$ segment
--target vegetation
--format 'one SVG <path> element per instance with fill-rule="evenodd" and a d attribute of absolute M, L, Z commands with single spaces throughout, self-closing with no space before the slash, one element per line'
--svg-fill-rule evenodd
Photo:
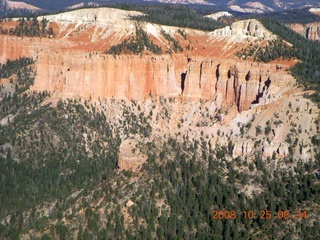
<path fill-rule="evenodd" d="M 187 35 L 184 29 L 178 29 L 178 33 L 186 40 L 187 40 Z"/>
<path fill-rule="evenodd" d="M 26 70 L 26 67 L 31 67 L 34 62 L 34 60 L 30 58 L 26 58 L 24 57 L 17 60 L 6 60 L 8 61 L 4 64 L 1 64 L 0 62 L 0 68 L 1 70 L 0 75 L 0 79 L 3 78 L 8 78 L 14 74 L 18 71 Z M 28 70 L 26 74 L 30 73 Z"/>
<path fill-rule="evenodd" d="M 162 51 L 160 47 L 159 47 L 151 41 L 147 34 L 138 23 L 137 23 L 135 27 L 136 33 L 136 37 L 134 38 L 127 39 L 122 42 L 119 44 L 111 47 L 106 53 L 111 54 L 118 55 L 122 53 L 126 54 L 127 53 L 131 53 L 138 54 L 146 50 L 156 54 L 158 54 L 162 53 Z"/>
<path fill-rule="evenodd" d="M 120 143 L 118 137 L 114 136 L 104 114 L 96 111 L 94 107 L 90 106 L 86 107 L 77 100 L 60 101 L 55 108 L 45 101 L 51 95 L 46 92 L 26 92 L 28 86 L 34 82 L 34 74 L 30 71 L 32 60 L 24 58 L 17 61 L 12 61 L 2 66 L 3 73 L 2 77 L 8 77 L 14 69 L 18 72 L 27 69 L 24 73 L 30 73 L 29 78 L 25 77 L 23 82 L 13 77 L 12 84 L 16 84 L 16 91 L 9 95 L 3 92 L 0 104 L 0 119 L 6 119 L 7 123 L 0 125 L 0 174 L 1 178 L 0 191 L 0 220 L 12 214 L 11 221 L 0 233 L 5 235 L 9 239 L 16 239 L 21 230 L 33 228 L 36 224 L 40 224 L 41 220 L 31 213 L 26 222 L 22 213 L 29 209 L 33 209 L 44 202 L 56 199 L 63 199 L 73 191 L 85 188 L 106 179 L 117 166 L 117 150 Z M 59 212 L 51 212 L 52 216 L 59 218 Z M 16 216 L 19 220 L 16 226 L 14 220 Z M 95 139 L 95 134 L 99 134 L 99 139 Z M 107 143 L 109 148 L 104 148 Z"/>
<path fill-rule="evenodd" d="M 30 87 L 34 82 L 35 73 L 33 68 L 34 60 L 30 58 L 26 58 L 24 57 L 17 60 L 8 60 L 5 65 L 0 63 L 0 79 L 3 78 L 8 78 L 16 76 L 18 85 L 20 86 L 22 85 L 26 87 Z"/>
<path fill-rule="evenodd" d="M 260 19 L 260 20 L 266 28 L 284 40 L 292 44 L 293 44 L 294 48 L 289 51 L 276 51 L 279 56 L 290 58 L 296 58 L 302 61 L 298 63 L 291 69 L 292 74 L 297 79 L 299 83 L 303 85 L 308 89 L 314 89 L 318 91 L 312 95 L 313 100 L 319 102 L 320 97 L 319 93 L 320 87 L 320 83 L 319 79 L 320 73 L 320 68 L 319 64 L 320 58 L 320 43 L 308 40 L 282 24 L 273 20 L 267 19 Z M 272 58 L 276 57 L 274 54 Z"/>
<path fill-rule="evenodd" d="M 37 218 L 38 210 L 34 209 L 26 219 L 20 214 L 13 215 L 10 220 L 10 225 L 4 227 L 3 234 L 17 234 L 17 228 L 26 231 L 27 221 L 34 223 L 30 226 L 40 232 L 47 232 L 52 238 L 105 239 L 147 239 L 152 238 L 163 239 L 182 238 L 193 239 L 231 239 L 266 238 L 284 239 L 299 238 L 316 239 L 320 237 L 318 229 L 319 225 L 315 218 L 320 201 L 319 194 L 320 190 L 312 172 L 319 168 L 319 163 L 308 163 L 304 165 L 300 162 L 293 173 L 278 169 L 273 171 L 268 170 L 267 165 L 257 156 L 249 165 L 244 161 L 236 162 L 226 160 L 227 153 L 224 149 L 222 156 L 218 158 L 215 153 L 196 143 L 180 143 L 170 137 L 163 143 L 162 150 L 158 155 L 154 144 L 148 143 L 149 158 L 138 174 L 123 171 L 112 174 L 106 180 L 72 197 L 58 200 L 49 216 L 41 219 Z M 236 211 L 237 219 L 213 218 L 215 210 L 220 211 Z M 255 186 L 256 190 L 251 197 L 246 194 L 244 190 L 247 185 Z M 269 209 L 273 217 L 263 220 L 261 211 Z M 253 211 L 254 217 L 249 218 L 245 212 Z M 299 219 L 296 211 L 300 211 L 306 214 Z M 125 203 L 132 200 L 133 205 L 126 208 Z M 139 181 L 131 183 L 131 179 L 137 178 L 140 174 Z M 289 216 L 284 217 L 284 211 L 290 212 Z M 197 152 L 207 152 L 201 156 Z M 79 213 L 82 208 L 84 213 Z"/>
<path fill-rule="evenodd" d="M 258 14 L 250 14 L 245 16 L 245 18 L 263 18 L 270 19 L 283 23 L 300 23 L 304 24 L 312 22 L 319 22 L 320 20 L 320 16 L 310 13 L 309 8 L 301 8 L 303 9 L 286 10 L 288 11 L 279 12 L 267 13 L 256 15 Z"/>
<path fill-rule="evenodd" d="M 165 25 L 198 29 L 201 30 L 212 31 L 218 28 L 224 27 L 226 25 L 208 18 L 206 18 L 187 7 L 178 5 L 146 5 L 120 4 L 111 4 L 105 6 L 118 8 L 126 10 L 136 10 L 145 13 L 145 15 L 132 17 L 133 20 L 137 20 L 136 31 L 136 37 L 124 40 L 123 42 L 110 48 L 106 53 L 117 55 L 123 53 L 133 53 L 137 54 L 142 52 L 143 50 L 147 50 L 157 54 L 163 53 L 162 52 L 161 48 L 154 44 L 148 37 L 146 32 L 144 32 L 139 24 L 142 21 Z M 169 42 L 172 47 L 169 51 L 178 52 L 184 51 L 179 42 L 162 29 L 161 33 Z M 186 34 L 183 30 L 179 29 L 178 32 L 184 39 L 188 38 Z"/>
<path fill-rule="evenodd" d="M 291 68 L 291 72 L 298 82 L 307 88 L 317 90 L 317 92 L 311 96 L 314 101 L 319 102 L 320 97 L 319 93 L 320 87 L 320 83 L 319 79 L 320 73 L 319 59 L 320 53 L 320 42 L 309 41 L 281 23 L 270 19 L 259 19 L 266 28 L 275 34 L 279 36 L 279 39 L 272 41 L 267 45 L 259 48 L 258 46 L 253 44 L 249 49 L 245 49 L 237 53 L 237 56 L 247 58 L 253 56 L 254 60 L 258 61 L 269 62 L 278 58 L 289 59 L 293 59 L 295 58 L 301 60 L 295 66 Z M 287 43 L 293 44 L 293 47 L 289 47 Z"/>
<path fill-rule="evenodd" d="M 190 28 L 208 31 L 213 31 L 216 29 L 221 28 L 226 25 L 222 23 L 209 18 L 205 18 L 205 17 L 189 7 L 180 5 L 151 5 L 129 4 L 110 4 L 105 7 L 110 7 L 119 8 L 125 10 L 131 10 L 140 11 L 146 14 L 141 16 L 133 16 L 132 19 L 140 21 L 144 21 L 164 25 L 173 26 L 186 28 Z"/>
<path fill-rule="evenodd" d="M 10 28 L 9 30 L 0 28 L 0 33 L 3 34 L 15 35 L 19 37 L 27 36 L 28 37 L 45 37 L 54 36 L 54 33 L 52 28 L 48 26 L 48 22 L 49 21 L 44 18 L 39 22 L 36 17 L 30 18 L 29 17 L 25 19 L 24 17 L 23 17 L 19 19 L 19 25 L 14 28 Z"/>
<path fill-rule="evenodd" d="M 253 57 L 254 62 L 255 61 L 270 62 L 270 61 L 281 58 L 284 59 L 290 59 L 294 57 L 295 55 L 295 49 L 289 46 L 288 45 L 283 39 L 277 39 L 275 40 L 270 41 L 265 45 L 259 48 L 258 44 L 253 44 L 248 48 L 246 48 L 236 54 L 239 58 L 248 59 L 246 58 Z"/>
<path fill-rule="evenodd" d="M 149 138 L 153 132 L 150 124 L 158 115 L 152 101 L 150 113 L 144 113 L 141 106 L 134 100 L 129 106 L 122 100 L 110 100 L 111 104 L 123 108 L 122 116 L 111 124 L 110 120 L 115 116 L 108 116 L 92 104 L 78 99 L 59 101 L 56 107 L 47 102 L 50 93 L 20 92 L 15 91 L 10 95 L 3 95 L 0 104 L 0 120 L 7 119 L 7 124 L 0 124 L 0 203 L 0 238 L 17 239 L 24 234 L 33 239 L 112 239 L 241 239 L 266 238 L 285 239 L 300 238 L 315 239 L 319 238 L 319 223 L 320 185 L 315 173 L 319 169 L 320 159 L 306 163 L 298 162 L 293 171 L 279 168 L 270 168 L 271 164 L 261 159 L 261 153 L 257 152 L 253 159 L 232 159 L 232 145 L 225 147 L 208 148 L 208 142 L 202 138 L 198 140 L 190 139 L 185 135 L 180 138 L 166 137 L 159 144 Z M 140 151 L 148 155 L 147 162 L 135 172 L 116 170 L 120 138 L 120 134 L 122 139 L 133 137 L 144 140 L 135 147 Z M 21 68 L 32 69 L 33 60 L 29 59 L 23 59 L 2 65 L 5 78 Z M 159 110 L 163 119 L 171 119 L 172 110 L 170 106 L 174 99 L 159 98 L 164 109 Z M 214 211 L 234 211 L 238 218 L 232 219 L 224 217 L 214 219 Z M 263 210 L 269 210 L 272 216 L 269 220 L 261 218 Z M 16 77 L 12 76 L 12 84 L 19 84 Z M 262 135 L 262 128 L 256 127 L 256 132 Z M 31 70 L 29 81 L 33 82 L 34 78 Z M 297 211 L 303 213 L 299 220 Z M 313 142 L 317 145 L 318 139 L 314 138 Z M 254 217 L 248 217 L 249 210 Z M 247 192 L 251 187 L 252 193 Z M 283 214 L 289 212 L 290 216 Z"/>
<path fill-rule="evenodd" d="M 295 176 L 279 171 L 267 172 L 264 163 L 257 157 L 253 164 L 255 173 L 260 172 L 255 179 L 248 171 L 238 171 L 233 162 L 220 161 L 215 159 L 213 155 L 209 154 L 200 158 L 182 151 L 183 147 L 172 139 L 163 145 L 166 151 L 176 157 L 172 162 L 170 156 L 162 160 L 163 164 L 159 164 L 156 156 L 149 156 L 148 163 L 144 169 L 153 180 L 148 189 L 144 187 L 132 197 L 136 204 L 128 210 L 132 218 L 139 222 L 146 222 L 148 225 L 140 225 L 140 232 L 135 231 L 134 223 L 127 234 L 123 230 L 123 236 L 129 236 L 133 233 L 136 238 L 147 238 L 151 236 L 167 239 L 174 238 L 215 239 L 266 238 L 272 236 L 279 239 L 290 236 L 290 231 L 297 237 L 307 235 L 311 238 L 319 236 L 315 225 L 307 229 L 304 222 L 291 219 L 286 222 L 277 220 L 277 216 L 270 220 L 258 219 L 261 214 L 259 210 L 270 209 L 273 214 L 282 209 L 288 209 L 292 213 L 299 207 L 305 208 L 312 205 L 313 200 L 319 204 L 319 188 L 317 184 L 306 186 L 313 181 L 314 176 L 305 172 L 301 165 Z M 235 210 L 239 218 L 234 220 L 226 219 L 213 219 L 213 210 Z M 245 186 L 250 180 L 252 184 L 258 184 L 263 190 L 250 198 L 240 190 L 240 185 Z M 251 220 L 243 218 L 243 210 L 254 210 L 257 217 Z M 222 174 L 223 169 L 228 169 L 227 175 Z M 204 166 L 203 162 L 207 162 L 209 166 Z M 158 202 L 164 202 L 159 208 Z M 311 191 L 305 192 L 308 187 Z M 150 196 L 149 199 L 143 196 Z M 314 166 L 316 170 L 318 166 Z"/>
<path fill-rule="evenodd" d="M 177 52 L 182 52 L 183 50 L 183 49 L 180 44 L 178 40 L 177 40 L 168 33 L 165 30 L 161 29 L 161 35 L 168 41 L 171 48 L 169 50 L 171 54 L 172 51 L 176 53 Z"/>

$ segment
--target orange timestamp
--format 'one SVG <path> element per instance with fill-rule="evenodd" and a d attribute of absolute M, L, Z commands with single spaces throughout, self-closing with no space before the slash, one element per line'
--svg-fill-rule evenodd
<path fill-rule="evenodd" d="M 284 220 L 292 218 L 298 219 L 298 220 L 307 218 L 307 211 L 299 210 L 294 211 L 284 210 L 280 210 L 273 213 L 269 210 L 260 210 L 258 214 L 256 210 L 256 212 L 252 210 L 246 210 L 239 214 L 234 210 L 213 210 L 212 213 L 212 219 L 234 219 L 238 218 L 249 219 L 255 219 L 257 218 L 265 220 L 271 219 L 273 218 L 280 219 Z"/>

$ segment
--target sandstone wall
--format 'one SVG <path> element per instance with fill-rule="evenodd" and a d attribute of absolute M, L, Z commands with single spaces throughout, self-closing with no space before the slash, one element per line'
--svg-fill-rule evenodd
<path fill-rule="evenodd" d="M 151 55 L 127 55 L 115 56 L 72 49 L 72 42 L 55 48 L 54 40 L 46 39 L 40 39 L 41 43 L 29 38 L 16 38 L 8 36 L 0 36 L 0 51 L 1 61 L 4 62 L 7 58 L 14 59 L 24 56 L 30 56 L 36 59 L 36 66 L 37 76 L 32 90 L 45 91 L 55 91 L 57 97 L 65 97 L 104 98 L 117 97 L 131 99 L 143 99 L 150 94 L 175 97 L 180 96 L 187 99 L 215 99 L 218 105 L 225 106 L 236 104 L 239 111 L 247 110 L 254 101 L 262 97 L 268 90 L 268 94 L 277 94 L 292 78 L 283 70 L 279 70 L 275 64 L 262 64 L 233 60 L 204 58 L 200 56 L 188 58 L 182 54 L 178 55 L 163 55 L 159 56 Z M 270 86 L 266 87 L 266 81 L 270 81 Z"/>
<path fill-rule="evenodd" d="M 289 27 L 301 35 L 305 37 L 310 40 L 316 41 L 320 41 L 320 23 L 316 22 L 312 23 L 304 24 L 288 24 Z"/>
<path fill-rule="evenodd" d="M 320 39 L 320 25 L 319 23 L 315 23 L 313 24 L 308 27 L 307 27 L 306 31 L 306 35 L 308 39 L 315 41 L 319 41 Z"/>

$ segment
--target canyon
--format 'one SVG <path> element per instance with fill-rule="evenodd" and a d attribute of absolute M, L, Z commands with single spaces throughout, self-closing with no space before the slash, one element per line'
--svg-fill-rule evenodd
<path fill-rule="evenodd" d="M 21 37 L 0 35 L 0 61 L 13 60 L 22 57 L 31 57 L 35 60 L 36 78 L 31 90 L 52 92 L 52 102 L 69 98 L 81 98 L 92 101 L 100 101 L 104 99 L 123 99 L 128 102 L 137 100 L 142 105 L 147 105 L 150 98 L 161 97 L 178 99 L 176 105 L 169 108 L 176 109 L 169 122 L 159 124 L 153 116 L 154 135 L 162 136 L 166 133 L 193 132 L 195 139 L 200 139 L 198 127 L 204 125 L 202 129 L 208 136 L 213 147 L 222 146 L 231 141 L 234 146 L 232 156 L 236 157 L 249 155 L 258 149 L 266 159 L 276 155 L 279 159 L 288 156 L 289 146 L 285 143 L 291 128 L 287 110 L 289 102 L 296 102 L 296 108 L 305 109 L 306 114 L 312 111 L 308 124 L 304 123 L 304 118 L 294 111 L 291 115 L 297 115 L 296 124 L 302 126 L 299 142 L 300 148 L 293 152 L 306 160 L 311 156 L 311 141 L 307 132 L 313 133 L 317 130 L 314 121 L 318 112 L 316 107 L 307 99 L 298 100 L 305 92 L 297 87 L 296 81 L 287 70 L 298 61 L 294 60 L 276 60 L 269 63 L 263 63 L 240 59 L 236 55 L 240 50 L 256 45 L 264 46 L 268 42 L 278 38 L 256 20 L 252 19 L 235 22 L 230 26 L 210 32 L 132 21 L 129 16 L 139 16 L 141 12 L 119 10 L 104 8 L 92 8 L 45 16 L 54 31 L 54 36 L 46 37 Z M 111 55 L 105 52 L 111 47 L 134 35 L 137 24 L 146 32 L 153 43 L 161 47 L 164 52 L 171 50 L 170 42 L 160 33 L 164 31 L 178 41 L 184 52 L 156 54 L 146 51 L 138 55 L 130 54 Z M 145 161 L 146 155 L 131 155 L 132 147 L 125 143 L 121 148 L 118 166 L 122 169 L 135 169 Z M 271 122 L 272 135 L 256 137 L 256 128 L 264 128 L 268 122 Z M 208 108 L 208 119 L 198 119 L 200 108 Z M 1 22 L 2 29 L 9 29 L 15 25 L 15 20 Z M 253 126 L 243 134 L 240 130 L 249 123 Z M 121 111 L 109 112 L 110 116 L 121 115 Z M 161 115 L 161 111 L 157 112 L 159 101 L 156 105 L 154 115 Z M 213 118 L 219 119 L 215 124 L 211 123 Z M 37 17 L 40 22 L 45 17 Z M 181 129 L 177 129 L 177 124 L 181 124 Z M 222 135 L 217 138 L 218 130 Z M 151 111 L 149 106 L 144 111 Z M 283 121 L 278 122 L 279 115 Z M 196 104 L 205 101 L 201 106 Z M 221 110 L 226 112 L 221 115 Z M 163 133 L 162 128 L 166 129 Z"/>
<path fill-rule="evenodd" d="M 269 32 L 256 20 L 248 20 L 237 22 L 231 26 L 211 32 L 204 32 L 190 29 L 186 29 L 187 39 L 178 34 L 179 28 L 146 23 L 143 27 L 155 43 L 165 49 L 169 47 L 167 41 L 160 33 L 162 29 L 175 37 L 183 47 L 190 49 L 182 53 L 159 55 L 144 53 L 139 56 L 135 55 L 123 55 L 115 56 L 104 53 L 109 47 L 116 44 L 134 33 L 135 22 L 128 19 L 128 16 L 138 15 L 142 13 L 101 8 L 103 9 L 80 10 L 56 15 L 45 16 L 55 31 L 56 38 L 34 38 L 7 36 L 0 36 L 1 47 L 0 52 L 1 62 L 16 59 L 23 56 L 32 57 L 36 60 L 36 66 L 37 76 L 32 90 L 41 91 L 53 91 L 56 97 L 79 97 L 96 99 L 100 98 L 121 97 L 129 99 L 145 99 L 149 94 L 172 97 L 182 97 L 186 99 L 196 99 L 215 100 L 217 104 L 226 106 L 235 104 L 239 111 L 248 110 L 253 102 L 258 103 L 260 99 L 268 89 L 272 89 L 273 94 L 279 94 L 294 81 L 286 72 L 286 63 L 280 70 L 277 63 L 264 64 L 242 61 L 233 57 L 240 45 L 244 44 L 248 46 L 253 43 L 274 39 L 275 37 Z"/>

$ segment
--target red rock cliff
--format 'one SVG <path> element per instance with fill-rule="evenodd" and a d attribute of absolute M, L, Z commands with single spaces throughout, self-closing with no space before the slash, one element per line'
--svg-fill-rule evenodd
<path fill-rule="evenodd" d="M 267 64 L 237 62 L 230 60 L 224 60 L 204 59 L 200 57 L 190 60 L 182 55 L 172 57 L 168 55 L 158 56 L 120 56 L 85 54 L 72 55 L 56 54 L 40 54 L 38 58 L 37 71 L 38 73 L 33 90 L 47 90 L 60 92 L 63 96 L 74 97 L 79 96 L 87 98 L 122 97 L 130 99 L 143 99 L 149 94 L 167 96 L 181 96 L 185 98 L 206 99 L 216 99 L 217 103 L 224 105 L 237 104 L 239 111 L 245 110 L 266 91 L 271 87 L 277 92 L 287 82 L 289 77 L 283 72 L 278 72 L 275 64 Z"/>
<path fill-rule="evenodd" d="M 50 40 L 42 40 L 42 46 L 33 39 L 22 39 L 2 36 L 0 54 L 3 60 L 7 57 L 14 58 L 21 56 L 36 56 L 36 64 L 37 76 L 32 90 L 43 90 L 54 91 L 62 97 L 75 97 L 80 96 L 86 98 L 122 97 L 130 99 L 142 99 L 150 94 L 168 96 L 181 96 L 185 98 L 202 99 L 215 99 L 219 105 L 228 105 L 237 104 L 239 111 L 246 110 L 262 93 L 264 88 L 272 87 L 276 91 L 287 82 L 290 77 L 285 72 L 277 70 L 276 64 L 263 64 L 232 60 L 204 58 L 200 56 L 189 58 L 181 54 L 173 56 L 169 55 L 163 55 L 159 56 L 149 55 L 138 56 L 134 55 L 127 55 L 115 56 L 103 54 L 89 53 L 81 51 L 74 51 L 67 48 L 54 50 L 50 44 Z M 271 81 L 270 86 L 265 87 L 267 79 Z M 45 49 L 46 45 L 51 47 Z"/>
<path fill-rule="evenodd" d="M 218 105 L 224 106 L 237 105 L 239 112 L 248 109 L 252 103 L 258 103 L 263 96 L 271 93 L 276 94 L 293 79 L 283 70 L 278 70 L 275 64 L 263 64 L 240 61 L 233 56 L 240 46 L 265 38 L 274 38 L 272 34 L 266 31 L 258 21 L 248 20 L 236 23 L 231 27 L 210 33 L 186 29 L 188 36 L 188 41 L 176 34 L 177 28 L 148 24 L 144 27 L 157 44 L 165 48 L 167 43 L 160 33 L 161 29 L 165 28 L 167 32 L 179 39 L 183 47 L 190 45 L 189 50 L 181 54 L 167 55 L 153 55 L 149 54 L 112 56 L 103 53 L 106 48 L 125 36 L 128 31 L 132 31 L 133 23 L 123 17 L 122 24 L 112 25 L 116 18 L 111 10 L 102 9 L 110 15 L 99 14 L 103 10 L 96 9 L 89 17 L 85 10 L 50 16 L 56 25 L 57 35 L 55 39 L 41 38 L 21 38 L 10 36 L 0 35 L 0 62 L 25 56 L 33 57 L 36 61 L 37 76 L 32 90 L 44 91 L 54 91 L 57 97 L 107 98 L 112 97 L 142 99 L 150 94 L 175 97 L 180 96 L 186 99 L 215 99 Z M 248 29 L 254 22 L 257 32 L 243 32 L 243 29 Z M 85 17 L 86 21 L 78 26 L 76 20 Z M 115 32 L 114 28 L 122 30 Z M 98 16 L 97 21 L 94 16 Z"/>

